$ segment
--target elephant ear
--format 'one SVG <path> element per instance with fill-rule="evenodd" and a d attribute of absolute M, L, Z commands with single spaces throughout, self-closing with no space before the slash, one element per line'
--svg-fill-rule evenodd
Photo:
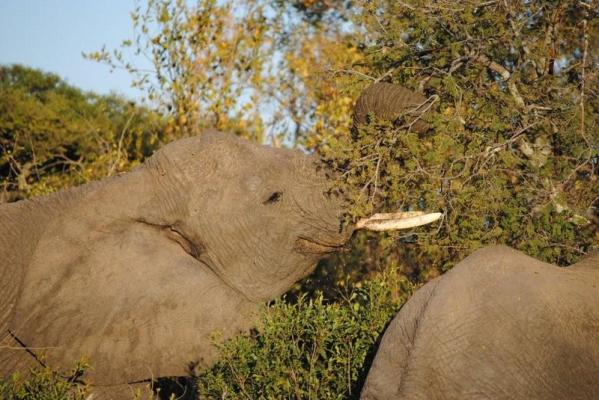
<path fill-rule="evenodd" d="M 422 94 L 410 90 L 401 86 L 389 83 L 374 83 L 364 90 L 356 102 L 353 116 L 354 128 L 361 124 L 367 123 L 369 113 L 374 114 L 377 118 L 393 122 L 402 116 L 407 116 L 409 123 L 415 121 L 411 127 L 412 130 L 422 134 L 426 132 L 430 127 L 424 121 L 417 119 L 425 112 L 427 100 Z"/>

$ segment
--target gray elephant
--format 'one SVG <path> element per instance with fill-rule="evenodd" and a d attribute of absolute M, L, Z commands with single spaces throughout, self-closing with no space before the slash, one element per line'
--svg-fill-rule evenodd
<path fill-rule="evenodd" d="M 340 202 L 333 197 L 327 197 L 324 174 L 316 172 L 314 161 L 298 153 L 258 146 L 230 135 L 208 132 L 198 137 L 178 141 L 168 145 L 131 173 L 37 199 L 5 205 L 0 208 L 0 260 L 3 278 L 0 317 L 4 345 L 0 351 L 0 370 L 4 374 L 36 362 L 38 349 L 42 349 L 51 365 L 68 367 L 84 354 L 93 366 L 90 377 L 95 385 L 103 386 L 142 381 L 154 377 L 185 375 L 188 364 L 196 361 L 205 367 L 215 360 L 215 354 L 209 336 L 219 330 L 226 338 L 248 329 L 256 304 L 277 296 L 310 272 L 317 258 L 344 245 L 352 231 L 340 225 Z M 31 347 L 32 351 L 23 351 L 20 346 Z"/>
<path fill-rule="evenodd" d="M 199 136 L 170 143 L 133 172 L 40 198 L 0 206 L 0 376 L 41 363 L 41 353 L 51 366 L 68 368 L 84 355 L 93 367 L 88 376 L 98 392 L 111 397 L 124 397 L 131 386 L 157 378 L 186 375 L 190 362 L 206 368 L 217 358 L 211 335 L 219 331 L 224 339 L 251 328 L 258 305 L 283 293 L 312 271 L 319 258 L 344 246 L 355 227 L 342 225 L 343 201 L 330 193 L 326 170 L 312 158 L 298 152 L 260 146 L 228 134 L 206 132 Z M 397 219 L 397 215 L 378 215 L 362 222 L 360 227 L 380 230 Z M 422 223 L 422 215 L 409 215 L 402 222 Z"/>
<path fill-rule="evenodd" d="M 365 400 L 415 399 L 599 399 L 599 252 L 589 255 L 575 265 L 563 268 L 541 262 L 507 247 L 493 246 L 478 250 L 447 273 L 423 286 L 406 304 L 386 330 L 363 389 L 361 398 Z"/>

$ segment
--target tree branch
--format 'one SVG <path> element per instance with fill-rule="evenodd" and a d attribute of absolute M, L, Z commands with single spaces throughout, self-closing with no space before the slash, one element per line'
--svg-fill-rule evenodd
<path fill-rule="evenodd" d="M 494 61 L 490 60 L 485 54 L 481 54 L 479 55 L 471 55 L 471 59 L 476 62 L 490 69 L 500 75 L 507 85 L 510 93 L 519 107 L 523 108 L 527 107 L 515 84 L 511 79 L 511 74 L 506 68 L 499 64 Z"/>

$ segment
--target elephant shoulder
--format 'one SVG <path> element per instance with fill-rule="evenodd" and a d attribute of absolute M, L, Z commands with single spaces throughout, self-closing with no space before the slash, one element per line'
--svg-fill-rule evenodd
<path fill-rule="evenodd" d="M 553 265 L 545 263 L 527 255 L 525 253 L 504 245 L 490 245 L 477 250 L 469 256 L 456 265 L 451 272 L 454 274 L 464 275 L 466 274 L 474 276 L 481 274 L 486 276 L 490 273 L 515 273 L 521 270 L 543 268 L 555 268 Z"/>
<path fill-rule="evenodd" d="M 364 400 L 372 400 L 396 398 L 408 383 L 407 375 L 414 357 L 418 349 L 417 340 L 427 333 L 423 331 L 424 321 L 430 304 L 435 294 L 435 290 L 441 278 L 436 278 L 419 289 L 415 293 L 402 308 L 387 328 L 383 336 L 373 363 L 370 369 L 360 398 Z"/>

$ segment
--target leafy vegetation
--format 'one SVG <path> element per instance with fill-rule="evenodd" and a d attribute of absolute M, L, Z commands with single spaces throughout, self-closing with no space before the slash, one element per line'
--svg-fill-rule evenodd
<path fill-rule="evenodd" d="M 391 270 L 376 279 L 362 282 L 357 288 L 349 288 L 338 302 L 327 303 L 321 292 L 309 297 L 304 295 L 291 305 L 282 298 L 263 311 L 258 335 L 242 336 L 220 345 L 221 361 L 198 378 L 199 392 L 208 398 L 249 399 L 291 398 L 298 399 L 330 399 L 357 398 L 373 354 L 373 348 L 386 326 L 412 292 L 414 286 Z"/>
<path fill-rule="evenodd" d="M 164 136 L 162 118 L 159 114 L 117 96 L 103 96 L 84 92 L 69 85 L 57 76 L 22 66 L 0 66 L 0 177 L 0 200 L 10 201 L 43 194 L 122 172 L 137 164 L 153 151 Z"/>
<path fill-rule="evenodd" d="M 396 233 L 377 243 L 364 237 L 358 246 L 364 257 L 356 257 L 355 251 L 334 261 L 335 265 L 346 265 L 340 276 L 356 271 L 355 260 L 366 259 L 372 265 L 383 265 L 391 259 L 399 260 L 403 272 L 423 282 L 450 268 L 478 247 L 494 243 L 508 244 L 538 258 L 561 265 L 568 265 L 599 244 L 588 213 L 599 200 L 598 170 L 599 150 L 598 42 L 599 4 L 595 1 L 464 2 L 440 1 L 366 1 L 353 17 L 363 33 L 359 61 L 345 67 L 363 87 L 373 81 L 383 80 L 403 85 L 427 95 L 425 119 L 432 129 L 423 134 L 411 131 L 398 120 L 395 124 L 375 121 L 352 136 L 347 129 L 329 129 L 329 124 L 316 125 L 314 134 L 307 137 L 306 144 L 314 148 L 341 173 L 354 204 L 353 215 L 362 215 L 380 209 L 443 211 L 444 218 L 441 224 L 409 233 Z M 348 82 L 340 93 L 355 93 Z"/>
<path fill-rule="evenodd" d="M 276 146 L 299 146 L 313 122 L 316 95 L 334 95 L 334 83 L 328 80 L 327 71 L 334 66 L 339 68 L 353 59 L 355 53 L 340 38 L 343 34 L 343 25 L 336 23 L 345 18 L 341 10 L 347 10 L 349 4 L 333 2 L 293 1 L 245 0 L 241 2 L 230 1 L 200 0 L 191 3 L 181 0 L 149 0 L 138 5 L 132 15 L 134 34 L 123 40 L 121 47 L 114 49 L 104 49 L 86 54 L 88 58 L 101 62 L 112 68 L 125 68 L 134 78 L 134 85 L 143 89 L 148 100 L 154 102 L 168 118 L 169 134 L 174 138 L 195 133 L 206 127 L 229 131 L 260 142 L 268 142 Z M 140 68 L 129 55 L 146 55 L 153 68 Z M 344 96 L 344 110 L 349 110 L 351 99 Z"/>
<path fill-rule="evenodd" d="M 83 375 L 87 367 L 84 363 L 79 363 L 70 373 L 66 375 L 46 367 L 32 368 L 27 374 L 15 373 L 6 380 L 0 379 L 0 400 L 83 400 L 87 398 L 88 392 L 88 388 L 81 383 L 80 379 Z"/>

